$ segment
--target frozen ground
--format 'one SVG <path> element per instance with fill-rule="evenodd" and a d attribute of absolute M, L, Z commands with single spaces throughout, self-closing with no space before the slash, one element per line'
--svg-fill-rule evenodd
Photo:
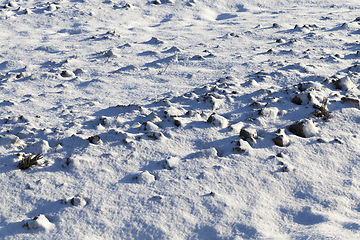
<path fill-rule="evenodd" d="M 0 0 L 0 123 L 0 238 L 5 239 L 358 239 L 360 229 L 360 88 L 360 3 L 356 0 L 340 1 L 282 0 L 278 1 L 222 0 L 132 0 L 126 1 L 100 0 L 66 0 L 53 2 L 29 0 L 7 1 Z"/>

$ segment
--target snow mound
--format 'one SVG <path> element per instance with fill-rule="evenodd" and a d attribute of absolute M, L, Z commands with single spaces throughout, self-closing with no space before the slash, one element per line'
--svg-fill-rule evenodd
<path fill-rule="evenodd" d="M 35 143 L 30 145 L 23 150 L 27 153 L 40 154 L 38 153 L 45 154 L 50 151 L 51 147 L 49 145 L 48 141 L 44 140 L 41 140 Z"/>
<path fill-rule="evenodd" d="M 206 59 L 202 56 L 200 55 L 199 55 L 195 55 L 190 58 L 189 59 L 189 60 L 202 61 Z"/>
<path fill-rule="evenodd" d="M 150 131 L 156 131 L 160 128 L 157 125 L 152 122 L 145 122 L 141 125 L 141 129 L 143 130 Z"/>
<path fill-rule="evenodd" d="M 23 226 L 23 227 L 27 227 L 29 229 L 36 229 L 48 231 L 54 228 L 55 228 L 55 224 L 51 223 L 45 216 L 46 215 L 40 214 L 39 216 L 35 217 L 30 221 L 26 222 Z"/>
<path fill-rule="evenodd" d="M 0 64 L 0 70 L 12 70 L 23 67 L 23 65 L 21 61 L 17 61 L 12 60 L 8 61 L 5 61 L 1 63 Z"/>
<path fill-rule="evenodd" d="M 68 166 L 76 171 L 76 170 L 80 170 L 92 164 L 92 163 L 91 159 L 83 157 L 76 156 L 72 156 L 72 157 L 66 159 L 65 164 L 64 163 L 63 167 L 67 167 Z"/>
<path fill-rule="evenodd" d="M 226 118 L 215 113 L 214 113 L 212 114 L 211 114 L 207 120 L 207 123 L 211 123 L 216 126 L 223 128 L 224 128 L 228 127 L 229 123 L 227 119 Z"/>
<path fill-rule="evenodd" d="M 112 73 L 123 72 L 129 72 L 138 71 L 140 70 L 139 67 L 138 67 L 134 65 L 130 65 L 120 68 L 114 72 Z"/>
<path fill-rule="evenodd" d="M 155 176 L 149 173 L 148 171 L 146 171 L 139 173 L 134 179 L 140 184 L 149 184 L 155 181 Z"/>
<path fill-rule="evenodd" d="M 279 109 L 275 107 L 265 107 L 267 108 L 263 108 L 259 113 L 259 115 L 266 117 L 272 118 L 276 118 L 279 113 Z"/>
<path fill-rule="evenodd" d="M 252 147 L 248 141 L 246 140 L 241 139 L 237 142 L 237 146 L 233 149 L 237 152 L 240 153 L 250 153 L 253 148 Z"/>
<path fill-rule="evenodd" d="M 86 71 L 85 70 L 81 68 L 77 68 L 74 72 L 74 73 L 76 76 L 80 76 L 86 73 Z"/>
<path fill-rule="evenodd" d="M 178 53 L 182 51 L 181 49 L 175 46 L 172 47 L 164 51 L 163 53 Z"/>
<path fill-rule="evenodd" d="M 197 155 L 199 157 L 212 158 L 217 156 L 218 154 L 218 152 L 215 147 L 212 147 L 208 149 L 204 149 L 200 151 Z"/>
<path fill-rule="evenodd" d="M 236 133 L 240 133 L 241 129 L 243 128 L 245 124 L 242 122 L 238 122 L 238 123 L 230 125 L 230 129 Z"/>
<path fill-rule="evenodd" d="M 176 157 L 169 157 L 165 160 L 164 160 L 163 164 L 164 168 L 170 170 L 178 166 L 178 165 L 180 161 L 180 159 Z"/>
<path fill-rule="evenodd" d="M 72 78 L 76 76 L 72 71 L 68 70 L 63 70 L 60 74 L 62 77 L 67 78 Z"/>
<path fill-rule="evenodd" d="M 288 136 L 285 133 L 285 129 L 279 129 L 278 133 L 275 135 L 277 136 L 272 139 L 275 144 L 276 145 L 281 147 L 285 147 L 289 145 L 290 144 L 290 140 Z"/>
<path fill-rule="evenodd" d="M 337 89 L 339 89 L 347 91 L 352 89 L 356 87 L 356 86 L 348 76 L 345 77 L 340 79 L 335 82 L 335 85 Z"/>
<path fill-rule="evenodd" d="M 308 138 L 316 135 L 319 131 L 312 120 L 308 119 L 303 119 L 305 120 L 301 120 L 291 125 L 290 124 L 289 130 L 296 135 L 304 138 Z"/>
<path fill-rule="evenodd" d="M 52 12 L 57 10 L 59 8 L 54 4 L 53 3 L 49 5 L 46 9 L 47 11 Z"/>
<path fill-rule="evenodd" d="M 102 116 L 100 119 L 100 124 L 106 127 L 119 127 L 123 124 L 125 120 L 121 118 L 117 117 L 112 117 Z"/>
<path fill-rule="evenodd" d="M 257 138 L 257 130 L 253 128 L 247 127 L 246 128 L 242 128 L 240 132 L 240 136 L 244 139 L 253 138 L 253 139 Z"/>
<path fill-rule="evenodd" d="M 7 149 L 12 149 L 21 150 L 26 146 L 24 141 L 20 140 L 20 138 L 14 135 L 9 134 L 7 135 L 0 136 L 0 146 L 1 146 Z"/>
<path fill-rule="evenodd" d="M 143 43 L 145 44 L 149 44 L 154 45 L 162 44 L 165 42 L 155 37 L 152 37 L 151 39 Z"/>

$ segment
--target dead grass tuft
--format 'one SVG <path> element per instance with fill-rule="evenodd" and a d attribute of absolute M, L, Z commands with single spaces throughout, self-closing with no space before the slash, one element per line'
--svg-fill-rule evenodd
<path fill-rule="evenodd" d="M 32 154 L 27 155 L 29 156 L 24 155 L 22 161 L 18 164 L 18 168 L 22 170 L 25 170 L 29 168 L 34 165 L 36 165 L 39 163 L 37 162 L 40 158 L 41 159 L 44 157 L 40 154 L 38 154 L 35 156 Z"/>

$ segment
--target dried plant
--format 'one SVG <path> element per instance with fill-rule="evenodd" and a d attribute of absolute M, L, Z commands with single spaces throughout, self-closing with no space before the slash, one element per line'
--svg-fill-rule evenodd
<path fill-rule="evenodd" d="M 38 154 L 35 156 L 32 154 L 27 155 L 29 156 L 24 155 L 22 161 L 18 164 L 18 168 L 22 170 L 25 170 L 29 168 L 34 165 L 36 165 L 39 163 L 37 162 L 40 158 L 41 159 L 44 157 L 40 154 Z"/>
<path fill-rule="evenodd" d="M 329 112 L 326 108 L 327 102 L 328 104 L 328 100 L 329 99 L 325 98 L 323 100 L 322 106 L 319 106 L 315 104 L 314 103 L 313 107 L 318 110 L 314 114 L 315 117 L 321 117 L 324 119 L 322 120 L 328 121 L 331 117 L 330 113 Z"/>

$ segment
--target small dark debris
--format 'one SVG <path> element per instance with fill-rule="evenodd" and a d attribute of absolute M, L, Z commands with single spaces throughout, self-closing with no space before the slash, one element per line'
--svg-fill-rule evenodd
<path fill-rule="evenodd" d="M 207 120 L 207 123 L 212 123 L 215 119 L 214 115 L 217 113 L 212 113 Z"/>
<path fill-rule="evenodd" d="M 164 198 L 162 196 L 156 195 L 157 196 L 153 196 L 152 199 L 153 200 L 161 200 Z"/>
<path fill-rule="evenodd" d="M 68 167 L 71 162 L 70 158 L 67 158 L 65 163 Z"/>
<path fill-rule="evenodd" d="M 229 35 L 233 37 L 239 37 L 239 35 L 234 33 L 230 33 Z"/>
<path fill-rule="evenodd" d="M 232 148 L 236 151 L 236 152 L 241 153 L 245 152 L 245 149 L 244 149 L 239 146 L 237 147 Z"/>
<path fill-rule="evenodd" d="M 301 105 L 303 103 L 302 99 L 297 95 L 290 101 L 293 102 L 294 104 Z"/>
<path fill-rule="evenodd" d="M 181 126 L 181 122 L 179 120 L 175 120 L 174 123 L 176 127 L 177 127 Z"/>
<path fill-rule="evenodd" d="M 249 105 L 252 107 L 260 107 L 261 104 L 258 102 L 256 101 L 252 103 Z"/>
<path fill-rule="evenodd" d="M 62 78 L 63 77 L 67 77 L 68 75 L 67 71 L 65 70 L 64 69 L 61 73 Z"/>
<path fill-rule="evenodd" d="M 161 138 L 165 136 L 160 132 L 153 132 L 148 134 L 147 133 L 147 137 L 152 138 L 150 139 L 155 139 L 156 140 Z"/>
<path fill-rule="evenodd" d="M 286 166 L 282 168 L 282 171 L 285 172 L 289 172 L 292 170 L 287 166 Z"/>

